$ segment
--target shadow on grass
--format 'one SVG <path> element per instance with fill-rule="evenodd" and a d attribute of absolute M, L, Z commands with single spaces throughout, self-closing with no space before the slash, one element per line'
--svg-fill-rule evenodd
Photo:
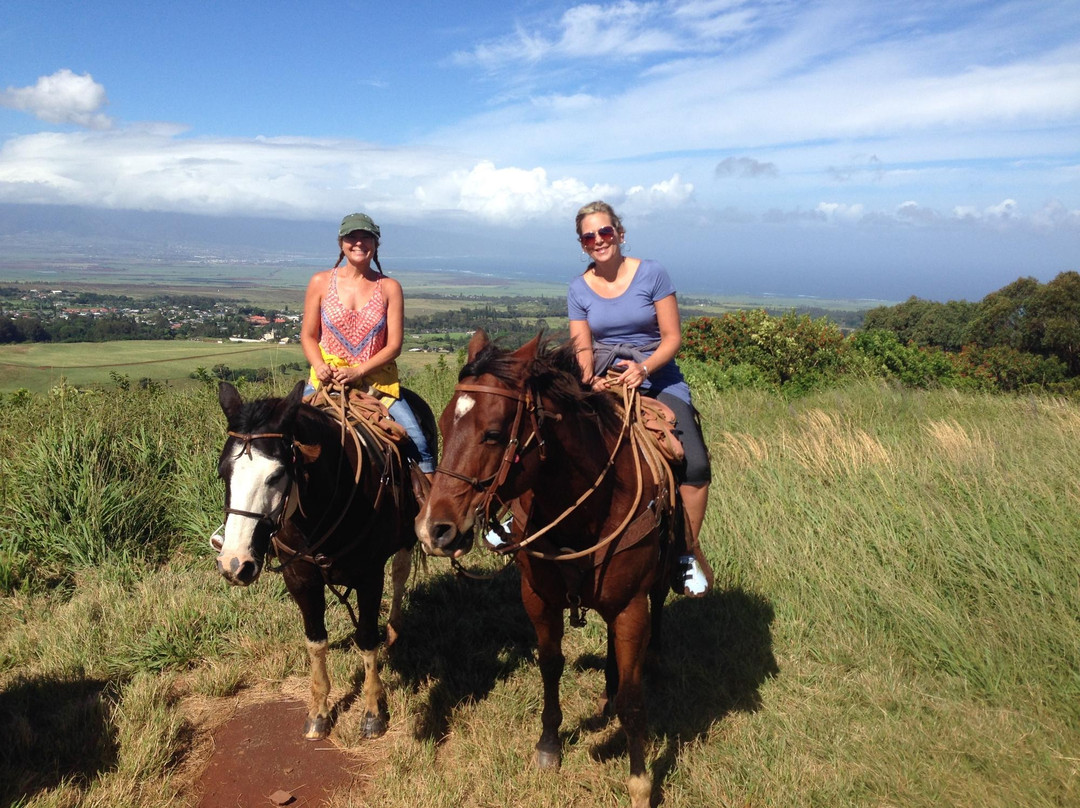
<path fill-rule="evenodd" d="M 11 805 L 27 801 L 37 793 L 67 782 L 85 784 L 116 765 L 118 756 L 116 731 L 109 718 L 110 684 L 99 680 L 68 680 L 43 678 L 14 680 L 0 694 L 0 805 Z"/>
<path fill-rule="evenodd" d="M 663 739 L 661 750 L 653 764 L 654 804 L 662 798 L 659 790 L 676 763 L 681 746 L 707 734 L 710 728 L 732 712 L 752 712 L 761 708 L 760 686 L 780 673 L 772 648 L 771 624 L 775 616 L 771 603 L 761 595 L 737 589 L 711 593 L 703 598 L 671 598 L 665 605 L 661 655 L 656 664 L 647 668 L 646 694 L 650 734 Z M 610 722 L 613 730 L 589 751 L 595 760 L 603 760 L 627 754 L 625 736 L 614 717 L 593 716 L 580 721 L 578 730 L 597 731 Z M 591 656 L 577 660 L 577 666 L 603 670 L 605 659 Z"/>
<path fill-rule="evenodd" d="M 501 681 L 532 660 L 535 633 L 521 603 L 519 574 L 516 567 L 510 567 L 490 580 L 475 580 L 456 576 L 451 573 L 434 575 L 409 592 L 400 639 L 389 651 L 388 666 L 401 679 L 403 686 L 416 692 L 430 685 L 427 702 L 417 722 L 417 739 L 439 741 L 447 736 L 451 713 L 461 703 L 482 699 Z"/>

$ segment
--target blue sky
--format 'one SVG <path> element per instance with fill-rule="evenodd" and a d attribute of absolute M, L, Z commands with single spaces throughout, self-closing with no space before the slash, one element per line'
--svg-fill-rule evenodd
<path fill-rule="evenodd" d="M 393 233 L 440 233 L 446 267 L 467 267 L 472 243 L 505 250 L 505 265 L 565 280 L 581 269 L 572 218 L 579 205 L 603 197 L 623 213 L 632 254 L 663 261 L 682 290 L 889 298 L 977 299 L 1022 275 L 1046 280 L 1080 265 L 1080 11 L 1073 0 L 1061 2 L 694 0 L 599 3 L 538 2 L 238 3 L 53 2 L 6 0 L 0 20 L 0 201 L 325 221 L 330 233 L 344 213 L 365 209 L 383 226 L 386 257 L 415 255 Z"/>

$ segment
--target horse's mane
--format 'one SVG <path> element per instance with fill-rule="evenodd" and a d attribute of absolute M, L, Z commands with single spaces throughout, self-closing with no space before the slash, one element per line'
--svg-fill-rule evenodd
<path fill-rule="evenodd" d="M 256 431 L 274 417 L 275 408 L 281 403 L 282 399 L 278 397 L 272 397 L 243 402 L 241 407 L 233 416 L 228 419 L 228 426 L 231 431 L 242 433 L 251 433 Z"/>
<path fill-rule="evenodd" d="M 512 388 L 517 387 L 523 382 L 531 387 L 536 394 L 546 396 L 573 411 L 598 415 L 604 425 L 617 425 L 621 419 L 616 406 L 617 398 L 607 392 L 596 393 L 583 384 L 575 346 L 569 341 L 553 346 L 549 340 L 543 339 L 539 344 L 534 358 L 525 362 L 513 355 L 512 351 L 498 347 L 493 342 L 487 345 L 459 372 L 459 380 L 489 374 Z"/>
<path fill-rule="evenodd" d="M 280 397 L 270 397 L 243 402 L 241 407 L 233 416 L 228 419 L 228 430 L 243 434 L 260 431 L 277 418 L 276 410 L 284 399 Z M 321 410 L 306 404 L 300 404 L 296 418 L 323 424 L 332 420 L 328 414 Z"/>

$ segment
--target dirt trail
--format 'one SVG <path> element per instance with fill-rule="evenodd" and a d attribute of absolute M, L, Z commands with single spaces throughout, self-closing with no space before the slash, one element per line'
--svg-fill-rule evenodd
<path fill-rule="evenodd" d="M 278 805 L 297 806 L 322 806 L 328 804 L 327 795 L 350 784 L 365 773 L 365 764 L 344 753 L 330 741 L 310 741 L 303 739 L 300 731 L 307 707 L 296 699 L 279 699 L 244 705 L 228 720 L 213 731 L 213 750 L 209 761 L 196 786 L 200 808 L 229 808 Z"/>

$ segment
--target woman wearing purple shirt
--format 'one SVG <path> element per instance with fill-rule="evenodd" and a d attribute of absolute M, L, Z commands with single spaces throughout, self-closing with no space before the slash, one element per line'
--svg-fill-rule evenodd
<path fill-rule="evenodd" d="M 661 400 L 675 412 L 678 422 L 676 431 L 686 451 L 686 467 L 679 486 L 690 526 L 689 553 L 679 558 L 685 594 L 701 595 L 710 589 L 712 574 L 704 558 L 694 553 L 707 506 L 711 472 L 708 455 L 686 381 L 674 359 L 681 345 L 681 325 L 674 287 L 665 269 L 658 262 L 623 256 L 622 248 L 625 232 L 620 219 L 609 205 L 599 200 L 581 208 L 576 217 L 576 229 L 582 249 L 591 261 L 584 273 L 571 282 L 567 295 L 571 337 L 576 345 L 583 378 L 595 391 L 608 388 L 607 368 L 621 371 L 615 381 Z"/>

